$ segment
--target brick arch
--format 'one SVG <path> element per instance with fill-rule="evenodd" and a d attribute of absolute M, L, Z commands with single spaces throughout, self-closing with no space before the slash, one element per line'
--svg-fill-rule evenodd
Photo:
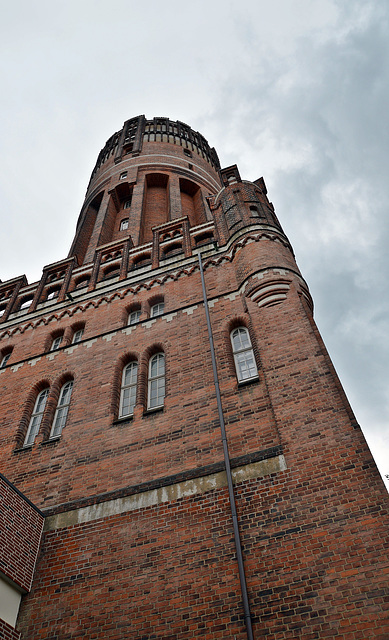
<path fill-rule="evenodd" d="M 119 275 L 120 275 L 120 263 L 116 262 L 113 264 L 111 264 L 107 267 L 102 270 L 102 280 L 108 279 L 111 277 L 115 277 Z"/>
<path fill-rule="evenodd" d="M 161 251 L 161 259 L 165 259 L 171 257 L 172 257 L 183 252 L 183 243 L 180 241 L 176 241 L 172 242 L 168 243 L 170 244 L 165 245 Z"/>
<path fill-rule="evenodd" d="M 73 334 L 77 331 L 85 329 L 86 323 L 85 321 L 81 321 L 81 320 L 72 324 L 70 328 L 73 333 Z"/>
<path fill-rule="evenodd" d="M 28 393 L 24 406 L 21 419 L 19 425 L 16 435 L 16 441 L 17 447 L 22 447 L 24 442 L 29 424 L 36 400 L 40 392 L 47 388 L 51 389 L 51 381 L 47 378 L 38 381 Z M 44 421 L 47 414 L 47 407 L 50 395 L 50 390 L 46 405 L 45 410 L 40 429 L 42 430 Z"/>
<path fill-rule="evenodd" d="M 235 363 L 234 360 L 231 341 L 231 332 L 235 329 L 239 327 L 244 327 L 249 330 L 251 340 L 251 333 L 248 326 L 248 317 L 244 315 L 235 316 L 229 320 L 226 324 L 223 334 L 226 347 L 226 357 L 230 374 L 235 377 L 236 377 Z"/>
<path fill-rule="evenodd" d="M 259 377 L 261 377 L 260 371 L 261 369 L 261 360 L 255 334 L 250 317 L 248 314 L 246 315 L 235 316 L 230 319 L 226 326 L 224 334 L 227 347 L 226 351 L 228 364 L 231 373 L 236 377 L 236 371 L 231 340 L 231 332 L 238 327 L 243 327 L 248 330 L 257 367 Z"/>
<path fill-rule="evenodd" d="M 47 288 L 46 290 L 41 296 L 40 302 L 44 302 L 49 300 L 49 297 L 52 293 L 56 293 L 57 295 L 50 299 L 55 300 L 59 296 L 61 289 L 62 284 L 57 284 Z"/>
<path fill-rule="evenodd" d="M 126 326 L 128 322 L 128 318 L 130 314 L 131 313 L 135 311 L 142 311 L 142 306 L 140 301 L 134 301 L 127 305 L 126 305 L 122 311 L 121 317 L 122 323 L 125 327 Z"/>
<path fill-rule="evenodd" d="M 137 393 L 136 404 L 140 403 L 139 402 L 140 379 L 139 375 L 140 371 L 140 362 L 139 353 L 133 351 L 129 351 L 120 356 L 115 366 L 112 382 L 111 401 L 111 414 L 114 420 L 118 419 L 121 388 L 123 370 L 126 365 L 133 361 L 138 362 L 138 370 Z"/>
<path fill-rule="evenodd" d="M 8 345 L 0 349 L 0 360 L 7 355 L 12 353 L 14 348 L 14 345 Z"/>
<path fill-rule="evenodd" d="M 73 286 L 69 289 L 72 291 L 83 288 L 83 287 L 87 287 L 90 281 L 91 274 L 84 274 L 74 279 Z"/>
<path fill-rule="evenodd" d="M 53 340 L 58 337 L 63 336 L 63 343 L 62 341 L 61 346 L 65 346 L 64 336 L 65 332 L 65 328 L 58 328 L 54 330 L 46 337 L 44 345 L 44 352 L 49 352 L 52 344 Z M 55 318 L 50 318 L 53 319 Z"/>
<path fill-rule="evenodd" d="M 159 303 L 165 303 L 165 298 L 163 294 L 155 294 L 150 298 L 146 301 L 145 306 L 147 313 L 148 314 L 150 314 L 151 308 L 155 305 Z"/>

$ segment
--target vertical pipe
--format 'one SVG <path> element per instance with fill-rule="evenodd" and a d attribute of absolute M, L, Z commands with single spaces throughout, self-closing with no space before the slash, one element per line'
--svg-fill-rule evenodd
<path fill-rule="evenodd" d="M 243 561 L 241 542 L 237 515 L 235 498 L 226 433 L 220 393 L 214 346 L 205 283 L 201 254 L 199 250 L 198 255 L 202 286 L 204 305 L 205 310 L 211 354 L 213 373 L 222 441 L 229 496 L 232 517 L 233 523 L 234 537 L 241 589 L 247 635 L 248 640 L 254 640 L 253 634 L 250 608 L 249 604 L 245 571 Z"/>

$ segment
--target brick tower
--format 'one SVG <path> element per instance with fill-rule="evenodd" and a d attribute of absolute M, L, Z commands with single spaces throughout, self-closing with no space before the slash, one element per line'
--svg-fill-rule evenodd
<path fill-rule="evenodd" d="M 264 180 L 242 181 L 236 165 L 220 170 L 218 156 L 203 137 L 183 123 L 141 116 L 131 119 L 106 142 L 93 171 L 68 258 L 44 267 L 41 281 L 29 285 L 24 275 L 0 284 L 1 494 L 0 637 L 25 640 L 110 639 L 150 640 L 335 638 L 341 640 L 389 638 L 384 606 L 384 551 L 388 543 L 387 495 L 362 434 L 344 394 L 313 319 L 311 296 L 268 197 Z"/>

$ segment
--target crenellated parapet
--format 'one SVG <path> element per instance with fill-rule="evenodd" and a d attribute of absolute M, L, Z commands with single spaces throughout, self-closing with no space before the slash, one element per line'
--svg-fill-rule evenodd
<path fill-rule="evenodd" d="M 125 155 L 136 155 L 142 151 L 143 142 L 159 142 L 177 145 L 187 150 L 187 157 L 192 157 L 192 153 L 196 153 L 204 158 L 216 169 L 220 168 L 218 156 L 215 149 L 210 147 L 207 141 L 200 133 L 195 131 L 185 123 L 178 121 L 173 121 L 168 118 L 158 117 L 148 120 L 142 114 L 125 122 L 122 129 L 111 136 L 99 154 L 97 161 L 92 173 L 92 177 L 109 158 L 113 157 L 116 163 L 120 162 Z"/>

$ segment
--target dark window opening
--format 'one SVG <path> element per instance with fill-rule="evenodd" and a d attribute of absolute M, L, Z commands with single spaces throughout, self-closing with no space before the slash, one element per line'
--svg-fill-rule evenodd
<path fill-rule="evenodd" d="M 135 269 L 143 267 L 152 264 L 151 257 L 150 255 L 146 255 L 148 256 L 143 256 L 138 259 L 134 260 L 133 267 Z"/>
<path fill-rule="evenodd" d="M 171 244 L 164 249 L 163 254 L 163 258 L 168 258 L 176 255 L 182 253 L 183 249 L 181 243 L 173 243 L 175 244 Z"/>
<path fill-rule="evenodd" d="M 118 277 L 120 274 L 120 267 L 114 266 L 112 266 L 112 267 L 106 270 L 103 275 L 103 280 L 112 279 L 110 278 Z"/>

